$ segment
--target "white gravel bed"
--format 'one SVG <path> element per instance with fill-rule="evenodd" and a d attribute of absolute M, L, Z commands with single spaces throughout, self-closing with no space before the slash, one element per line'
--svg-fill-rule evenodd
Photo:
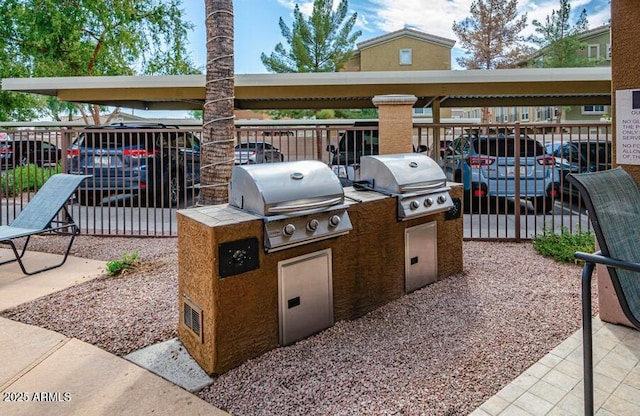
<path fill-rule="evenodd" d="M 580 327 L 580 266 L 559 264 L 537 255 L 529 243 L 464 242 L 464 273 L 438 282 L 395 301 L 357 320 L 340 322 L 317 335 L 290 346 L 273 350 L 220 376 L 199 394 L 204 400 L 235 415 L 467 415 Z M 119 356 L 176 336 L 177 314 L 177 251 L 175 238 L 103 238 L 80 236 L 74 247 L 74 255 L 112 261 L 126 252 L 139 251 L 143 266 L 139 271 L 118 278 L 104 277 L 37 300 L 3 313 L 5 317 L 45 327 L 96 345 Z M 42 238 L 33 246 L 50 252 L 54 239 Z"/>

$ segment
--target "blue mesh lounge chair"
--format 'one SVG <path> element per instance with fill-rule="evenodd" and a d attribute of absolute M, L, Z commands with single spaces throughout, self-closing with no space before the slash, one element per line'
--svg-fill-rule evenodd
<path fill-rule="evenodd" d="M 614 288 L 624 314 L 636 328 L 640 328 L 640 190 L 634 179 L 620 167 L 615 169 L 591 173 L 566 175 L 570 182 L 577 188 L 584 201 L 600 250 L 594 254 L 575 252 L 575 258 L 586 261 L 582 273 L 583 345 L 584 387 L 585 415 L 593 415 L 594 410 L 593 399 L 593 379 L 591 305 L 591 279 L 596 264 L 602 264 L 607 266 Z"/>
<path fill-rule="evenodd" d="M 58 267 L 64 264 L 67 258 L 75 237 L 80 231 L 67 209 L 66 204 L 83 180 L 91 176 L 84 175 L 56 174 L 48 179 L 10 225 L 0 226 L 0 244 L 8 244 L 12 248 L 15 258 L 0 262 L 0 266 L 17 260 L 24 274 L 31 275 Z M 26 251 L 31 236 L 46 233 L 52 233 L 70 235 L 70 241 L 62 262 L 33 271 L 27 271 L 22 259 Z M 20 253 L 13 240 L 27 237 Z M 59 219 L 59 213 L 64 213 L 64 219 Z"/>

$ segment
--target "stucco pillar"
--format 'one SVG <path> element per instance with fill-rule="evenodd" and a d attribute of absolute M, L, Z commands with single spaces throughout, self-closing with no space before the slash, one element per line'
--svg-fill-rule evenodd
<path fill-rule="evenodd" d="M 640 11 L 637 0 L 611 0 L 611 37 L 612 59 L 611 63 L 612 85 L 612 104 L 613 108 L 612 135 L 612 161 L 614 166 L 618 165 L 616 158 L 617 143 L 616 136 L 616 90 L 640 89 L 640 67 L 637 63 L 640 40 L 640 33 L 637 28 L 640 20 Z M 613 287 L 606 267 L 598 265 L 596 269 L 598 285 L 599 308 L 600 318 L 604 321 L 632 326 L 623 313 Z M 635 178 L 636 182 L 640 182 L 640 165 L 620 164 L 627 172 Z"/>
<path fill-rule="evenodd" d="M 413 151 L 413 118 L 412 109 L 417 99 L 414 95 L 380 95 L 373 98 L 373 104 L 378 107 L 379 119 L 379 154 L 408 153 Z"/>
<path fill-rule="evenodd" d="M 616 110 L 615 106 L 616 98 L 616 91 L 630 89 L 640 89 L 640 66 L 638 66 L 638 51 L 640 47 L 640 33 L 638 29 L 638 21 L 640 21 L 640 11 L 637 0 L 612 0 L 611 5 L 611 41 L 612 55 L 611 66 L 613 118 L 612 122 L 613 140 L 613 148 L 616 149 Z M 620 165 L 639 182 L 640 182 L 640 165 Z M 613 163 L 617 166 L 616 151 L 613 151 Z"/>

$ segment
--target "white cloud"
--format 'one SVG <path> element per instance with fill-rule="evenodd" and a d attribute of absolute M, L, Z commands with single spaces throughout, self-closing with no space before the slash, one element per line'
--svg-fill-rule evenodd
<path fill-rule="evenodd" d="M 453 21 L 460 21 L 471 16 L 470 9 L 473 0 L 349 0 L 350 12 L 357 11 L 358 15 L 357 29 L 364 31 L 360 42 L 382 34 L 398 30 L 408 26 L 427 33 L 451 39 L 458 40 L 452 29 Z M 533 20 L 543 21 L 555 10 L 560 8 L 560 0 L 519 0 L 518 5 L 518 14 L 527 13 L 528 26 L 522 33 L 526 36 L 534 33 Z M 576 18 L 583 8 L 587 8 L 587 16 L 591 29 L 608 23 L 610 16 L 610 8 L 608 0 L 572 0 L 570 4 L 572 9 L 572 20 Z M 291 10 L 298 4 L 302 13 L 309 16 L 313 7 L 313 0 L 276 0 L 279 4 Z M 339 0 L 334 0 L 334 5 L 338 4 Z"/>
<path fill-rule="evenodd" d="M 384 33 L 398 30 L 406 26 L 411 26 L 428 33 L 452 39 L 457 39 L 451 28 L 454 22 L 470 16 L 470 8 L 473 0 L 368 0 L 369 6 L 363 5 L 361 14 L 365 14 L 364 18 L 369 26 L 364 28 L 366 34 L 367 29 L 371 31 L 380 31 Z M 571 4 L 573 14 L 577 15 L 583 8 L 587 8 L 590 27 L 596 27 L 608 22 L 610 13 L 609 5 L 607 0 L 573 0 Z M 526 0 L 518 2 L 519 13 L 527 13 L 529 25 L 528 29 L 524 34 L 532 33 L 533 29 L 530 23 L 535 19 L 543 21 L 555 9 L 559 9 L 559 0 Z M 593 14 L 588 12 L 594 10 Z"/>

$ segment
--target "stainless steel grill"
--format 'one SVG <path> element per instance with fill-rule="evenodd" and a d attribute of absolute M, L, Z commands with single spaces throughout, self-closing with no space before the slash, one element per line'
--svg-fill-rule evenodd
<path fill-rule="evenodd" d="M 446 178 L 442 170 L 434 160 L 425 155 L 417 153 L 368 156 L 361 156 L 360 175 L 361 181 L 358 185 L 397 198 L 397 215 L 399 220 L 405 220 L 449 210 L 454 206 L 453 202 L 449 193 L 450 188 L 446 186 Z"/>
<path fill-rule="evenodd" d="M 344 192 L 339 180 L 327 165 L 318 161 L 295 161 L 272 164 L 267 164 L 235 166 L 232 171 L 229 194 L 229 205 L 262 217 L 264 221 L 264 249 L 270 252 L 349 233 L 352 227 L 344 202 Z"/>

